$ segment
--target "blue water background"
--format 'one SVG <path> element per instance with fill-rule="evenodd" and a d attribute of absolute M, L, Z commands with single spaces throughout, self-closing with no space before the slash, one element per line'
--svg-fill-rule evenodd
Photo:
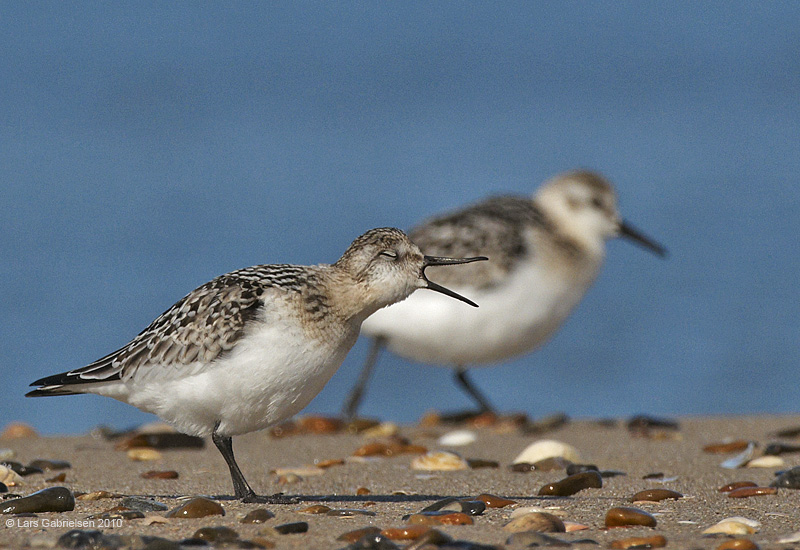
<path fill-rule="evenodd" d="M 544 179 L 575 166 L 600 170 L 616 184 L 624 217 L 668 246 L 672 254 L 665 262 L 626 242 L 610 242 L 607 263 L 595 286 L 555 338 L 540 351 L 493 369 L 474 370 L 474 379 L 500 408 L 541 415 L 560 410 L 576 416 L 778 413 L 800 411 L 798 376 L 800 307 L 800 2 L 428 2 L 399 3 L 7 2 L 0 9 L 0 282 L 0 424 L 20 419 L 47 433 L 80 432 L 100 423 L 123 427 L 152 418 L 127 405 L 93 395 L 33 400 L 22 397 L 32 380 L 86 364 L 124 344 L 186 292 L 221 273 L 257 263 L 331 263 L 363 230 L 380 225 L 409 228 L 427 216 L 500 192 L 530 194 Z M 379 366 L 363 413 L 401 422 L 416 420 L 427 408 L 456 409 L 469 402 L 451 383 L 449 371 L 385 356 Z M 368 349 L 360 340 L 332 381 L 307 410 L 335 414 Z"/>

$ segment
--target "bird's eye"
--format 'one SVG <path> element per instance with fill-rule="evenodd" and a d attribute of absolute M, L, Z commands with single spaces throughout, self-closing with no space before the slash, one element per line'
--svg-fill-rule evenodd
<path fill-rule="evenodd" d="M 388 251 L 381 251 L 378 256 L 381 256 L 394 260 L 398 257 L 397 253 L 390 251 L 386 250 Z"/>
<path fill-rule="evenodd" d="M 597 197 L 593 197 L 591 201 L 592 206 L 599 209 L 602 208 L 602 201 Z"/>

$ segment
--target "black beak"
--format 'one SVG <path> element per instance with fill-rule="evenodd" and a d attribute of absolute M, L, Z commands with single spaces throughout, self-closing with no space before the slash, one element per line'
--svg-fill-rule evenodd
<path fill-rule="evenodd" d="M 477 261 L 484 261 L 489 259 L 486 257 L 457 258 L 435 257 L 425 255 L 422 271 L 422 277 L 427 283 L 427 289 L 433 290 L 462 301 L 474 307 L 479 307 L 476 303 L 450 290 L 427 279 L 424 272 L 427 267 L 434 266 L 452 265 L 469 263 Z"/>
<path fill-rule="evenodd" d="M 663 246 L 646 236 L 638 230 L 622 220 L 619 227 L 620 235 L 628 238 L 654 253 L 661 257 L 665 257 L 667 254 L 667 250 Z"/>

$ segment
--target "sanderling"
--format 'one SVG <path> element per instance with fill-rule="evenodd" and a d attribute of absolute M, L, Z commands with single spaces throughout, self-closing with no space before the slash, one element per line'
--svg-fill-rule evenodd
<path fill-rule="evenodd" d="M 600 175 L 585 171 L 574 171 L 560 175 L 543 185 L 532 197 L 516 196 L 495 197 L 428 221 L 410 232 L 411 239 L 428 254 L 487 255 L 490 261 L 439 274 L 447 284 L 479 301 L 483 307 L 467 314 L 435 296 L 418 294 L 401 303 L 377 312 L 365 321 L 361 331 L 374 339 L 362 373 L 343 406 L 343 416 L 355 416 L 373 367 L 383 346 L 403 357 L 425 363 L 448 366 L 454 369 L 456 382 L 476 401 L 482 411 L 492 411 L 490 404 L 465 375 L 468 367 L 492 364 L 537 348 L 547 341 L 582 298 L 595 279 L 603 263 L 606 240 L 616 236 L 629 237 L 660 256 L 665 256 L 665 249 L 620 219 L 614 188 Z"/>
<path fill-rule="evenodd" d="M 30 385 L 41 386 L 26 396 L 48 396 L 90 393 L 111 397 L 155 414 L 184 433 L 211 437 L 229 467 L 236 497 L 249 502 L 286 502 L 281 496 L 259 497 L 251 489 L 234 459 L 231 436 L 259 430 L 286 419 L 306 406 L 336 371 L 357 338 L 362 321 L 378 309 L 404 299 L 421 287 L 433 290 L 476 306 L 473 302 L 427 279 L 425 271 L 427 267 L 474 262 L 482 257 L 455 259 L 426 256 L 402 231 L 390 227 L 371 230 L 356 239 L 336 263 L 312 266 L 262 265 L 237 270 L 218 277 L 188 294 L 155 320 L 126 346 L 80 369 L 42 378 Z"/>

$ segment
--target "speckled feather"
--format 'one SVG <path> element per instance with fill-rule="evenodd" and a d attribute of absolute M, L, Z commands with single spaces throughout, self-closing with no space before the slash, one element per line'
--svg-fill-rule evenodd
<path fill-rule="evenodd" d="M 209 362 L 232 349 L 245 333 L 248 324 L 256 315 L 268 291 L 286 294 L 295 294 L 298 300 L 302 299 L 305 313 L 313 318 L 320 318 L 327 307 L 325 293 L 319 291 L 318 282 L 312 267 L 279 264 L 248 267 L 222 275 L 199 287 L 180 300 L 157 318 L 126 346 L 82 368 L 37 380 L 34 385 L 79 384 L 91 381 L 127 379 L 132 376 L 139 368 L 156 365 L 162 366 L 185 365 L 198 361 Z"/>
<path fill-rule="evenodd" d="M 530 229 L 550 234 L 554 240 L 560 240 L 563 246 L 570 247 L 566 239 L 559 238 L 554 225 L 529 197 L 517 196 L 499 196 L 492 197 L 452 213 L 431 219 L 410 231 L 409 236 L 427 255 L 490 255 L 490 261 L 466 265 L 458 270 L 437 270 L 434 276 L 444 284 L 485 288 L 502 282 L 508 273 L 518 261 L 534 253 L 528 244 L 525 232 Z"/>

